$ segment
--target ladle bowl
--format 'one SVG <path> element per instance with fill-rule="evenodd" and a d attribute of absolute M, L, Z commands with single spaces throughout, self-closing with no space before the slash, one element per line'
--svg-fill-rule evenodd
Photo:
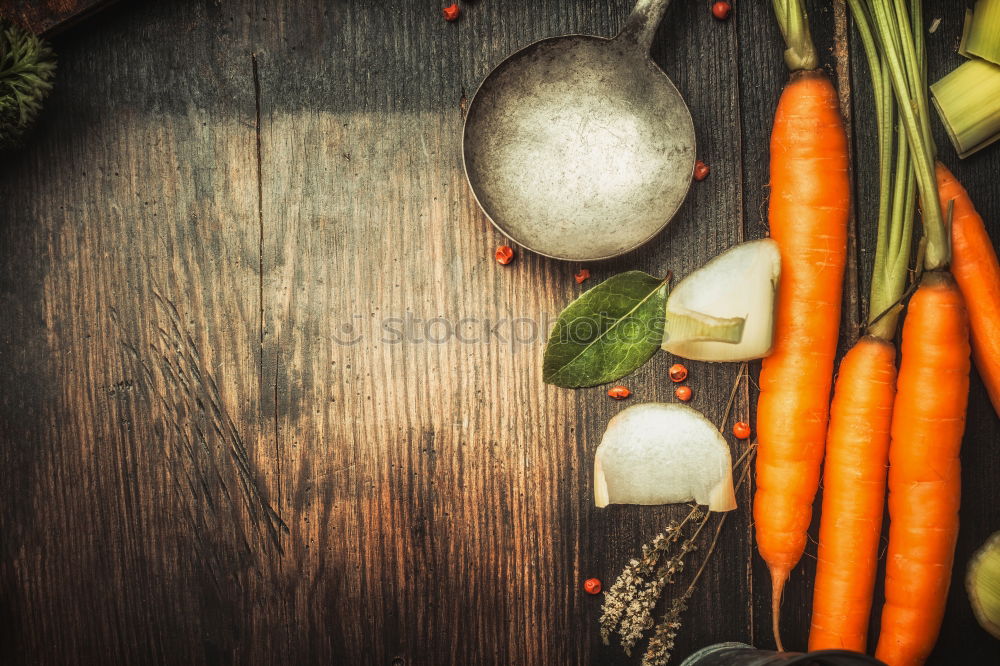
<path fill-rule="evenodd" d="M 613 39 L 584 35 L 572 35 L 541 40 L 509 56 L 486 77 L 469 106 L 462 140 L 466 176 L 482 209 L 499 230 L 523 247 L 548 257 L 576 261 L 591 261 L 615 257 L 646 243 L 666 227 L 682 204 L 691 182 L 695 158 L 695 138 L 692 117 L 677 88 L 648 55 L 654 34 L 670 0 L 639 0 L 621 33 Z"/>

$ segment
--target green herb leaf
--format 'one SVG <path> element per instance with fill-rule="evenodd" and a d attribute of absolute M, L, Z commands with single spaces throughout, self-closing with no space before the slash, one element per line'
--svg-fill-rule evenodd
<path fill-rule="evenodd" d="M 630 271 L 613 277 L 586 292 L 563 310 L 549 338 L 544 355 L 543 378 L 546 383 L 568 388 L 594 386 L 616 380 L 636 370 L 656 352 L 662 342 L 667 292 L 667 282 L 640 271 Z"/>
<path fill-rule="evenodd" d="M 45 41 L 16 26 L 8 25 L 0 19 L 0 152 L 19 146 L 24 136 L 33 123 L 41 108 L 42 102 L 51 89 L 56 67 L 54 53 Z"/>

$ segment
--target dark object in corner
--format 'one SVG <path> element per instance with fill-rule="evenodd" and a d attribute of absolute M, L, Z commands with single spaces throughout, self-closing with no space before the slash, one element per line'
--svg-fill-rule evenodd
<path fill-rule="evenodd" d="M 0 19 L 17 24 L 35 34 L 50 37 L 63 31 L 90 15 L 114 3 L 114 0 L 0 0 Z"/>
<path fill-rule="evenodd" d="M 864 666 L 868 665 L 885 666 L 881 661 L 869 656 L 844 650 L 827 650 L 817 651 L 806 654 L 789 652 L 781 653 L 765 650 L 760 650 L 741 643 L 721 643 L 704 648 L 689 657 L 680 666 Z"/>

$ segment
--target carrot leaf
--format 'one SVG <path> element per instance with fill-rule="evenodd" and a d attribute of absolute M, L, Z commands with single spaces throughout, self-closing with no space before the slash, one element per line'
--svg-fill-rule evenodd
<path fill-rule="evenodd" d="M 864 47 L 872 82 L 878 132 L 879 184 L 878 231 L 868 317 L 868 333 L 890 341 L 895 334 L 908 275 L 915 206 L 915 180 L 912 164 L 912 156 L 902 123 L 899 119 L 887 62 L 877 43 L 870 3 L 863 0 L 847 0 Z"/>

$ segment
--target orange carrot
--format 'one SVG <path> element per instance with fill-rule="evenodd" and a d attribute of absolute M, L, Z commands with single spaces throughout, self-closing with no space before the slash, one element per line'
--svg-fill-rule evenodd
<path fill-rule="evenodd" d="M 879 194 L 877 243 L 874 258 L 866 333 L 841 361 L 832 404 L 824 467 L 824 487 L 809 645 L 809 650 L 848 649 L 864 653 L 877 571 L 896 376 L 894 339 L 906 289 L 915 213 L 916 182 L 905 132 L 895 130 L 899 120 L 883 52 L 878 48 L 867 12 L 859 0 L 848 0 L 865 51 L 873 84 L 875 114 L 878 128 Z"/>
<path fill-rule="evenodd" d="M 953 278 L 946 271 L 925 272 L 919 288 L 911 299 L 902 334 L 902 355 L 892 421 L 888 479 L 890 528 L 886 572 L 886 598 L 876 656 L 891 666 L 921 665 L 934 646 L 944 613 L 959 523 L 960 477 L 959 451 L 964 430 L 970 370 L 967 313 L 961 293 Z"/>
<path fill-rule="evenodd" d="M 926 86 L 926 52 L 920 2 L 848 0 L 857 24 L 870 26 L 865 51 L 878 51 L 882 60 L 874 67 L 873 80 L 891 84 L 905 145 L 900 144 L 900 154 L 911 156 L 907 179 L 896 184 L 905 192 L 915 183 L 920 195 L 924 236 L 923 275 L 909 306 L 902 333 L 901 358 L 890 432 L 888 485 L 889 537 L 886 566 L 885 599 L 876 656 L 891 666 L 920 666 L 933 649 L 943 619 L 959 523 L 960 475 L 959 451 L 964 430 L 969 384 L 970 352 L 968 315 L 958 284 L 947 270 L 952 249 L 940 204 Z M 897 312 L 895 304 L 884 311 Z"/>
<path fill-rule="evenodd" d="M 940 161 L 935 168 L 942 210 L 946 214 L 952 205 L 952 272 L 965 299 L 969 315 L 973 358 L 996 411 L 1000 416 L 1000 263 L 984 224 L 965 189 Z"/>
<path fill-rule="evenodd" d="M 762 362 L 757 419 L 758 444 L 757 483 L 754 510 L 757 545 L 771 572 L 773 624 L 776 642 L 781 646 L 778 624 L 781 596 L 786 579 L 803 554 L 824 450 L 834 361 L 838 337 L 850 197 L 847 139 L 834 88 L 822 70 L 794 71 L 779 101 L 771 137 L 771 161 L 770 232 L 780 249 L 782 270 L 778 291 L 773 353 Z"/>
<path fill-rule="evenodd" d="M 885 493 L 890 428 L 896 380 L 895 347 L 889 341 L 867 335 L 860 339 L 841 362 L 832 404 L 823 477 L 824 490 L 809 645 L 809 650 L 846 649 L 864 653 L 876 573 Z"/>

